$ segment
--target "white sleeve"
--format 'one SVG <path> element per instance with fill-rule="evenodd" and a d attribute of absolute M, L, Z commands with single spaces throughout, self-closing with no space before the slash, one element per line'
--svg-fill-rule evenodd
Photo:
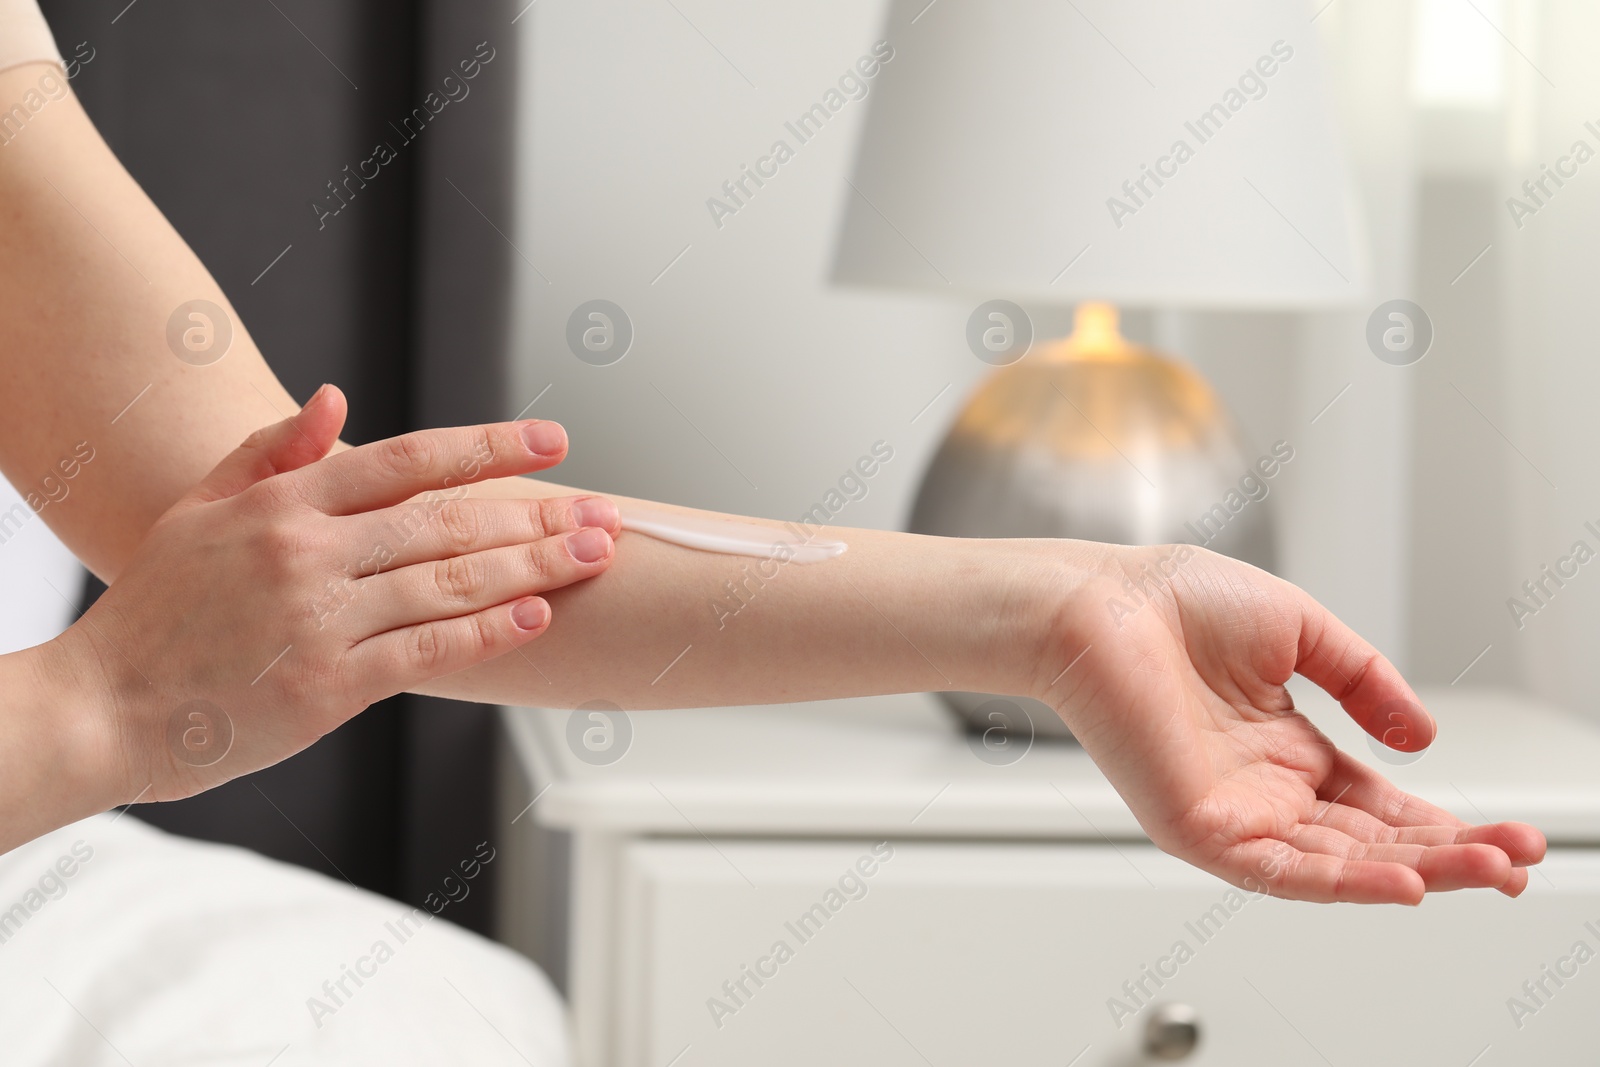
<path fill-rule="evenodd" d="M 62 62 L 51 32 L 38 6 L 37 0 L 0 0 L 0 71 L 28 62 Z"/>

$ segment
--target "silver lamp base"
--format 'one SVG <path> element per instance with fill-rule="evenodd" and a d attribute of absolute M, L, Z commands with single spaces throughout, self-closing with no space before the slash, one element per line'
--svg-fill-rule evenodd
<path fill-rule="evenodd" d="M 1273 526 L 1266 498 L 1271 486 L 1242 447 L 1232 421 L 1209 385 L 1187 366 L 1123 341 L 1115 332 L 1115 311 L 1103 305 L 1084 305 L 1075 334 L 996 372 L 970 401 L 940 447 L 923 479 L 909 526 L 913 532 L 946 536 L 1069 538 L 1123 544 L 1197 543 L 1271 571 L 1275 566 Z M 945 693 L 950 708 L 976 729 L 994 728 L 999 699 L 1030 719 L 1034 737 L 1072 737 L 1055 712 L 1040 701 L 987 694 Z M 1085 314 L 1102 316 L 1085 331 Z"/>

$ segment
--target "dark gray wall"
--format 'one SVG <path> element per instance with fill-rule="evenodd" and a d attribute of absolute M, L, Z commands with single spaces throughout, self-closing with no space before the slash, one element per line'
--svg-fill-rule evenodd
<path fill-rule="evenodd" d="M 413 369 L 410 381 L 412 415 L 419 426 L 455 425 L 505 419 L 515 413 L 505 410 L 512 249 L 501 231 L 510 231 L 512 211 L 511 154 L 514 135 L 517 57 L 513 21 L 530 0 L 430 0 L 420 9 L 419 58 L 422 88 L 437 89 L 441 79 L 486 42 L 496 57 L 475 79 L 457 111 L 452 103 L 431 129 L 415 175 Z M 404 762 L 405 833 L 402 876 L 413 899 L 438 888 L 441 877 L 485 840 L 499 848 L 506 828 L 494 825 L 493 748 L 499 738 L 493 708 L 415 696 L 407 700 Z M 492 876 L 473 883 L 472 895 L 445 914 L 487 933 L 494 915 L 494 880 Z"/>
<path fill-rule="evenodd" d="M 323 381 L 337 382 L 352 399 L 346 439 L 360 443 L 418 427 L 500 418 L 506 285 L 504 241 L 446 181 L 447 176 L 493 219 L 510 217 L 506 158 L 514 83 L 512 7 L 490 0 L 264 0 L 248 3 L 159 0 L 93 6 L 43 1 L 64 53 L 86 40 L 96 52 L 73 85 L 110 145 L 218 279 L 279 377 L 302 400 Z M 239 844 L 417 903 L 479 841 L 489 838 L 492 720 L 487 708 L 401 697 L 376 706 L 298 757 L 188 801 L 137 808 L 139 817 L 180 833 Z M 464 99 L 447 107 L 410 143 L 394 127 L 485 39 L 497 52 Z M 369 156 L 380 139 L 399 151 L 336 215 L 319 218 L 312 201 L 333 204 L 326 185 Z M 445 913 L 460 923 L 485 928 L 492 894 L 481 878 L 473 895 Z"/>

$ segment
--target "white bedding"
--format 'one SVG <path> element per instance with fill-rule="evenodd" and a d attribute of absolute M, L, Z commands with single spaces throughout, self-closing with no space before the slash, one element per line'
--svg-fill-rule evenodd
<path fill-rule="evenodd" d="M 0 1064 L 15 1065 L 293 1067 L 306 1064 L 524 1064 L 551 1067 L 568 1063 L 563 1004 L 540 971 L 521 956 L 424 912 L 240 849 L 189 841 L 162 833 L 131 817 L 103 815 L 65 828 L 0 858 Z M 365 971 L 359 986 L 345 969 Z"/>

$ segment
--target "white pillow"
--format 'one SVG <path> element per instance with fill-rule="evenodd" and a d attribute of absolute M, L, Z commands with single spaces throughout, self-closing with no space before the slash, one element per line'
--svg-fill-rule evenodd
<path fill-rule="evenodd" d="M 569 1062 L 564 1005 L 543 974 L 527 959 L 439 917 L 241 849 L 185 840 L 114 813 L 82 820 L 0 857 L 0 1041 L 7 1066 L 32 1064 L 287 1067 L 309 1064 L 506 1064 L 563 1067 Z"/>

